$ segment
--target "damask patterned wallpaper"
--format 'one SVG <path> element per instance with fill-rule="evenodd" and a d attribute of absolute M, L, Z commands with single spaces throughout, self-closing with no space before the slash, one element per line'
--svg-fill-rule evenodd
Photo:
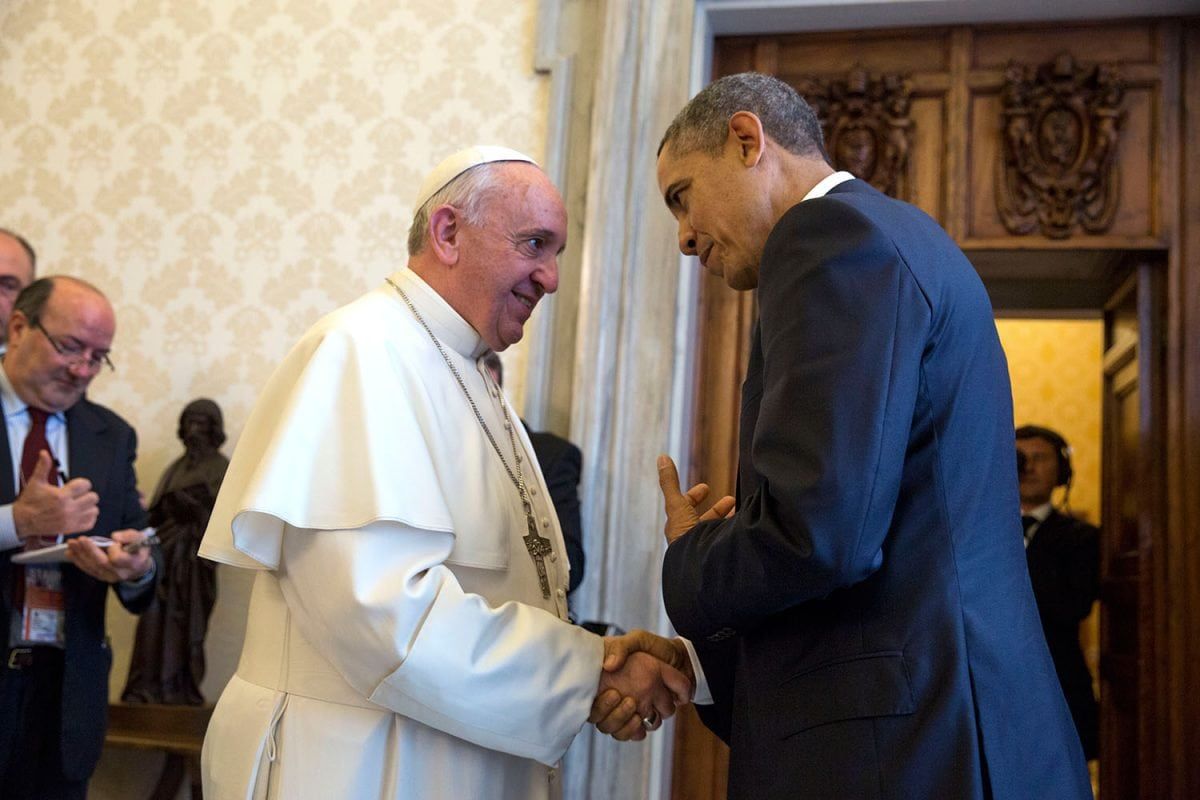
<path fill-rule="evenodd" d="M 101 286 L 117 307 L 116 372 L 98 377 L 90 395 L 125 416 L 141 435 L 138 470 L 143 491 L 150 495 L 165 465 L 182 451 L 174 435 L 179 411 L 195 396 L 210 396 L 223 406 L 231 451 L 260 386 L 296 338 L 317 318 L 375 285 L 403 262 L 412 198 L 424 173 L 446 153 L 476 142 L 502 143 L 541 158 L 547 130 L 548 78 L 533 72 L 536 1 L 442 0 L 0 0 L 0 225 L 22 231 L 38 248 L 43 273 L 74 273 Z M 210 630 L 207 692 L 211 701 L 233 670 L 240 647 L 248 575 L 222 570 L 222 593 Z M 110 603 L 115 656 L 112 684 L 115 697 L 124 683 L 134 621 Z M 520 345 L 505 354 L 508 391 L 521 408 L 525 352 Z M 109 769 L 111 796 L 130 796 L 130 768 Z"/>
<path fill-rule="evenodd" d="M 108 293 L 117 308 L 116 374 L 98 377 L 91 394 L 129 418 L 142 436 L 139 470 L 146 493 L 178 448 L 173 433 L 180 408 L 196 395 L 210 395 L 223 406 L 234 439 L 264 379 L 292 342 L 320 315 L 355 297 L 405 260 L 404 244 L 414 191 L 425 171 L 446 153 L 477 140 L 504 143 L 540 157 L 545 138 L 548 79 L 532 72 L 535 2 L 495 3 L 484 0 L 205 0 L 0 0 L 0 225 L 23 231 L 38 249 L 43 273 L 68 272 L 91 280 Z M 523 372 L 520 352 L 506 356 L 518 400 Z"/>
<path fill-rule="evenodd" d="M 1098 320 L 1052 320 L 1000 319 L 997 326 L 1008 360 L 1013 390 L 1015 425 L 1038 424 L 1060 431 L 1072 447 L 1072 463 L 1075 473 L 1070 499 L 1071 509 L 1095 524 L 1100 520 L 1100 457 L 1103 324 Z M 1061 501 L 1061 488 L 1055 495 L 1056 502 Z"/>

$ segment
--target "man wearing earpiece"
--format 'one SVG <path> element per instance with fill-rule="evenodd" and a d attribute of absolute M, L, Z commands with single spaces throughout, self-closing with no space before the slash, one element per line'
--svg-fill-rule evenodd
<path fill-rule="evenodd" d="M 1089 614 L 1098 593 L 1099 571 L 1099 529 L 1070 515 L 1068 500 L 1073 474 L 1070 449 L 1066 441 L 1059 433 L 1044 427 L 1025 425 L 1016 430 L 1021 511 L 1030 577 L 1048 645 L 1086 756 L 1090 760 L 1098 757 L 1098 710 L 1091 679 L 1079 641 L 1079 625 Z M 1052 492 L 1059 486 L 1065 487 L 1062 512 L 1051 503 Z"/>

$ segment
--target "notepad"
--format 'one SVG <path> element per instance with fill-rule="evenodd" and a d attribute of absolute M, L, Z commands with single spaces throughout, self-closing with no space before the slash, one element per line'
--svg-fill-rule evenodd
<path fill-rule="evenodd" d="M 67 562 L 67 541 L 39 549 L 18 553 L 11 558 L 12 563 L 21 564 L 38 564 L 61 563 Z M 89 537 L 98 547 L 105 548 L 113 544 L 113 540 L 107 537 L 99 536 L 91 536 Z"/>

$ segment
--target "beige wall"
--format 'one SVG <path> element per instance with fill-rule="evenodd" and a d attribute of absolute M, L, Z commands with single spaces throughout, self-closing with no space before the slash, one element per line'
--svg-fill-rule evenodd
<path fill-rule="evenodd" d="M 1070 506 L 1075 513 L 1096 524 L 1100 518 L 1101 375 L 1102 369 L 1103 325 L 1100 320 L 1049 320 L 1001 319 L 996 323 L 1008 359 L 1014 399 L 1014 421 L 1016 425 L 1035 424 L 1058 430 L 1070 444 L 1075 475 L 1070 497 Z M 1055 492 L 1055 502 L 1061 502 L 1062 493 L 1061 488 Z"/>
<path fill-rule="evenodd" d="M 116 374 L 99 376 L 90 395 L 125 416 L 141 435 L 138 475 L 147 495 L 180 448 L 173 431 L 184 403 L 201 394 L 216 399 L 225 410 L 230 452 L 262 382 L 298 335 L 320 315 L 353 298 L 402 263 L 411 198 L 424 171 L 449 151 L 480 141 L 507 144 L 541 158 L 546 139 L 548 82 L 533 71 L 536 0 L 499 3 L 486 0 L 210 0 L 200 3 L 165 0 L 0 0 L 0 225 L 22 231 L 38 248 L 43 273 L 77 273 L 107 291 L 117 308 Z M 212 698 L 232 670 L 241 638 L 240 602 L 247 582 L 232 571 L 221 573 L 223 597 L 213 620 L 207 690 Z M 119 609 L 109 617 L 117 658 L 112 681 L 114 695 L 123 685 L 133 621 Z M 525 349 L 506 352 L 510 392 L 522 407 Z M 122 795 L 120 782 L 99 786 L 93 796 Z"/>

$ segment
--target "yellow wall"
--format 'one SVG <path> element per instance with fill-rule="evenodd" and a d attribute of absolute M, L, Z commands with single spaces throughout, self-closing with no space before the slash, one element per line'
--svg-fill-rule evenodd
<path fill-rule="evenodd" d="M 1100 519 L 1101 368 L 1103 345 L 1103 323 L 1099 320 L 1014 320 L 997 320 L 997 326 L 1008 360 L 1013 389 L 1015 425 L 1039 424 L 1059 431 L 1072 447 L 1072 462 L 1075 472 L 1070 505 L 1074 513 L 1098 525 Z M 1094 681 L 1098 674 L 1099 642 L 1098 605 L 1081 625 L 1080 642 Z M 1054 501 L 1061 504 L 1062 492 L 1059 488 Z"/>
<path fill-rule="evenodd" d="M 1070 506 L 1075 513 L 1096 524 L 1100 518 L 1101 361 L 1103 346 L 1103 323 L 1099 320 L 1052 320 L 1000 319 L 996 325 L 1008 359 L 1014 399 L 1014 421 L 1016 425 L 1035 424 L 1051 428 L 1061 433 L 1071 446 L 1075 476 L 1070 497 Z M 1062 489 L 1055 494 L 1055 501 L 1061 503 Z"/>

